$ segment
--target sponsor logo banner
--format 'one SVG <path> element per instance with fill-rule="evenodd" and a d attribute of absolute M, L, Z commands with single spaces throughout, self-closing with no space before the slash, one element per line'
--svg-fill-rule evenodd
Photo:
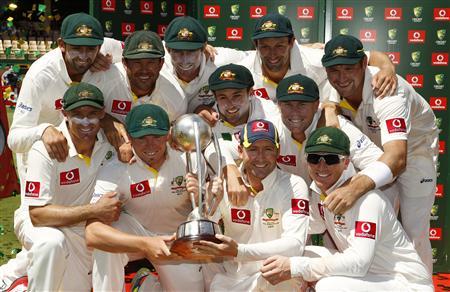
<path fill-rule="evenodd" d="M 393 63 L 393 64 L 398 65 L 400 62 L 400 52 L 386 52 L 385 54 L 390 58 Z"/>
<path fill-rule="evenodd" d="M 430 97 L 430 102 L 429 100 L 430 107 L 434 110 L 446 110 L 447 108 L 447 98 L 445 97 Z"/>
<path fill-rule="evenodd" d="M 444 141 L 439 141 L 439 154 L 445 154 L 446 150 L 446 142 Z"/>
<path fill-rule="evenodd" d="M 220 16 L 220 5 L 204 5 L 204 18 L 219 18 Z"/>
<path fill-rule="evenodd" d="M 125 36 L 127 36 L 131 34 L 135 31 L 135 24 L 133 23 L 122 23 L 121 26 L 122 35 Z"/>
<path fill-rule="evenodd" d="M 174 6 L 174 15 L 177 16 L 185 16 L 186 14 L 186 4 L 175 3 Z"/>
<path fill-rule="evenodd" d="M 146 181 L 143 181 L 133 184 L 130 185 L 130 193 L 132 198 L 135 198 L 144 196 L 151 193 L 151 189 L 148 180 L 144 180 Z"/>
<path fill-rule="evenodd" d="M 60 175 L 60 185 L 68 185 L 75 184 L 80 182 L 80 178 L 79 169 L 77 168 L 65 172 L 61 172 Z"/>
<path fill-rule="evenodd" d="M 250 225 L 251 223 L 251 214 L 250 210 L 244 209 L 231 208 L 231 216 L 232 222 L 242 224 Z"/>
<path fill-rule="evenodd" d="M 402 20 L 402 8 L 385 8 L 384 17 L 385 20 Z"/>
<path fill-rule="evenodd" d="M 376 40 L 377 31 L 373 29 L 362 29 L 361 31 L 360 29 L 359 37 L 362 43 L 363 42 L 375 42 Z"/>
<path fill-rule="evenodd" d="M 372 239 L 375 240 L 376 238 L 376 223 L 364 221 L 356 221 L 355 224 L 355 237 L 366 238 Z"/>
<path fill-rule="evenodd" d="M 243 28 L 239 27 L 236 28 L 228 27 L 226 29 L 226 40 L 242 40 L 243 38 Z"/>
<path fill-rule="evenodd" d="M 265 6 L 250 6 L 250 18 L 254 19 L 255 18 L 260 18 L 266 15 L 267 13 L 267 7 Z"/>
<path fill-rule="evenodd" d="M 352 20 L 353 18 L 353 8 L 351 7 L 336 7 L 336 20 Z"/>
<path fill-rule="evenodd" d="M 102 11 L 107 12 L 114 12 L 116 8 L 116 0 L 102 0 L 101 6 Z"/>
<path fill-rule="evenodd" d="M 265 122 L 261 121 L 258 121 L 258 122 L 252 124 L 252 132 L 269 132 L 269 124 Z"/>
<path fill-rule="evenodd" d="M 308 200 L 300 199 L 291 199 L 291 204 L 292 214 L 300 214 L 304 215 L 309 216 L 309 202 Z"/>
<path fill-rule="evenodd" d="M 157 31 L 159 36 L 161 37 L 165 37 L 164 36 L 167 26 L 167 24 L 159 24 L 157 27 Z"/>
<path fill-rule="evenodd" d="M 429 239 L 432 240 L 441 240 L 442 238 L 442 228 L 430 228 L 429 231 Z"/>
<path fill-rule="evenodd" d="M 300 19 L 314 19 L 314 7 L 312 6 L 300 6 L 298 7 L 297 8 L 297 18 Z"/>
<path fill-rule="evenodd" d="M 437 21 L 449 21 L 450 19 L 450 8 L 434 8 L 433 14 L 434 16 L 434 20 Z"/>
<path fill-rule="evenodd" d="M 266 89 L 264 88 L 257 88 L 259 89 L 254 89 L 252 93 L 253 96 L 261 98 L 268 100 L 270 100 L 270 98 Z"/>
<path fill-rule="evenodd" d="M 406 77 L 406 79 L 413 87 L 418 88 L 422 88 L 423 86 L 423 80 L 424 78 L 422 74 L 415 75 L 411 74 L 407 74 Z"/>
<path fill-rule="evenodd" d="M 435 197 L 442 198 L 444 195 L 444 185 L 442 184 L 437 184 L 436 188 Z"/>
<path fill-rule="evenodd" d="M 447 66 L 448 64 L 448 53 L 439 53 L 436 52 L 432 53 L 432 65 L 437 66 Z"/>
<path fill-rule="evenodd" d="M 408 43 L 424 43 L 425 41 L 426 34 L 425 30 L 408 30 Z"/>
<path fill-rule="evenodd" d="M 140 8 L 141 14 L 153 15 L 154 8 L 154 4 L 153 1 L 141 1 L 140 4 Z"/>

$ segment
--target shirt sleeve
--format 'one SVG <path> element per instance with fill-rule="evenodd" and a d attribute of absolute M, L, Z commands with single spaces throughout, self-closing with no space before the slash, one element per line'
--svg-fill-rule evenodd
<path fill-rule="evenodd" d="M 112 57 L 112 64 L 123 61 L 122 60 L 123 42 L 112 38 L 109 38 L 105 37 L 102 45 L 100 49 L 101 54 L 110 54 Z"/>
<path fill-rule="evenodd" d="M 38 124 L 40 114 L 42 110 L 42 98 L 39 94 L 39 92 L 45 92 L 45 89 L 41 87 L 33 81 L 33 78 L 24 78 L 23 84 L 17 101 L 17 105 L 15 110 L 11 127 L 8 137 L 8 145 L 11 150 L 17 153 L 21 153 L 28 152 L 32 146 L 34 142 L 38 141 L 47 127 L 51 126 L 53 124 L 47 123 Z"/>
<path fill-rule="evenodd" d="M 118 197 L 122 200 L 126 199 L 122 197 L 119 191 L 119 185 L 121 176 L 124 176 L 125 169 L 121 166 L 121 162 L 119 162 L 116 158 L 110 162 L 108 162 L 101 166 L 98 173 L 94 189 L 94 192 L 90 201 L 91 205 L 92 204 L 96 203 L 103 195 L 109 192 L 118 192 Z"/>
<path fill-rule="evenodd" d="M 251 54 L 255 52 L 254 50 L 244 51 L 229 48 L 221 47 L 216 47 L 217 52 L 218 52 L 216 56 L 215 55 L 215 60 L 214 62 L 217 67 L 231 63 L 238 63 Z"/>
<path fill-rule="evenodd" d="M 352 229 L 347 239 L 348 246 L 345 250 L 326 257 L 319 258 L 297 257 L 291 258 L 291 276 L 296 277 L 302 276 L 305 281 L 315 281 L 323 277 L 330 276 L 338 276 L 361 277 L 365 276 L 371 265 L 375 252 L 377 242 L 379 239 L 381 227 L 381 216 L 383 216 L 382 200 L 377 195 L 363 197 L 363 202 L 358 204 L 352 210 L 353 214 L 351 222 Z M 349 216 L 348 212 L 344 215 Z"/>
<path fill-rule="evenodd" d="M 28 158 L 29 166 L 26 175 L 25 187 L 24 204 L 30 206 L 44 206 L 48 204 L 53 200 L 54 188 L 58 183 L 58 178 L 56 166 L 53 159 L 52 161 L 47 155 L 42 153 L 42 151 L 46 151 L 42 144 L 39 150 L 37 144 L 30 150 Z"/>
<path fill-rule="evenodd" d="M 303 251 L 306 243 L 309 221 L 309 212 L 308 189 L 305 182 L 300 177 L 295 176 L 291 179 L 292 189 L 286 188 L 285 191 L 293 194 L 291 203 L 289 201 L 289 208 L 286 208 L 282 216 L 282 231 L 281 238 L 265 242 L 246 244 L 238 244 L 238 254 L 236 258 L 239 261 L 249 261 L 262 260 L 276 254 L 287 256 L 294 256 L 303 254 Z M 295 207 L 293 202 L 298 202 L 300 199 L 307 207 L 301 210 Z"/>
<path fill-rule="evenodd" d="M 350 154 L 351 160 L 354 165 L 357 169 L 361 170 L 368 166 L 371 163 L 379 159 L 384 152 L 370 140 L 370 138 L 363 133 L 355 126 L 352 123 L 341 116 L 338 116 L 340 126 L 342 131 L 346 133 L 349 138 L 350 142 Z"/>

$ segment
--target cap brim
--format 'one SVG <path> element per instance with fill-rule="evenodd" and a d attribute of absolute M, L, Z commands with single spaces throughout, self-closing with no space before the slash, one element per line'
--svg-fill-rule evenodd
<path fill-rule="evenodd" d="M 206 43 L 196 42 L 166 42 L 166 46 L 169 48 L 179 50 L 196 50 L 202 48 L 205 44 Z"/>
<path fill-rule="evenodd" d="M 63 39 L 64 42 L 70 45 L 83 46 L 98 46 L 103 44 L 103 39 L 87 38 L 71 38 L 69 39 Z"/>
<path fill-rule="evenodd" d="M 105 107 L 94 101 L 90 100 L 80 100 L 70 105 L 66 108 L 62 108 L 66 111 L 69 111 L 80 107 L 83 106 L 90 106 L 101 109 Z"/>
<path fill-rule="evenodd" d="M 224 83 L 217 84 L 213 84 L 209 86 L 209 89 L 213 91 L 215 91 L 225 89 L 240 89 L 252 87 L 252 85 L 245 84 L 234 82 L 222 82 Z"/>
<path fill-rule="evenodd" d="M 163 54 L 154 52 L 156 53 L 142 53 L 134 54 L 124 55 L 122 56 L 126 59 L 152 59 L 163 58 L 164 56 Z"/>
<path fill-rule="evenodd" d="M 359 62 L 363 57 L 347 58 L 349 57 L 338 57 L 326 61 L 322 61 L 323 66 L 325 67 L 329 67 L 337 65 L 353 65 Z"/>
<path fill-rule="evenodd" d="M 336 154 L 347 155 L 350 153 L 346 153 L 346 151 L 341 149 L 337 149 L 334 147 L 327 145 L 320 144 L 322 145 L 317 145 L 309 147 L 308 146 L 305 150 L 306 153 L 329 153 Z"/>
<path fill-rule="evenodd" d="M 142 129 L 138 131 L 132 132 L 129 133 L 132 138 L 140 138 L 144 136 L 150 135 L 159 136 L 163 136 L 168 134 L 169 132 L 169 130 L 167 130 L 147 128 L 148 129 Z"/>
<path fill-rule="evenodd" d="M 293 34 L 294 33 L 280 32 L 270 31 L 268 32 L 261 32 L 257 34 L 253 35 L 251 39 L 254 40 L 265 38 L 274 38 L 281 37 L 292 36 Z"/>
<path fill-rule="evenodd" d="M 278 96 L 276 97 L 277 101 L 282 101 L 280 102 L 287 101 L 297 101 L 314 102 L 320 99 L 319 98 L 318 96 L 317 98 L 305 95 L 297 94 L 287 94 L 289 95 L 285 95 L 278 97 Z"/>

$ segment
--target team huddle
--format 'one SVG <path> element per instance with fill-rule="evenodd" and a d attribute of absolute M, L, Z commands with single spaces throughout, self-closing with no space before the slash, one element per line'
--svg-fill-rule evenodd
<path fill-rule="evenodd" d="M 14 259 L 0 267 L 1 288 L 7 290 L 16 279 L 28 275 L 28 290 L 36 291 L 124 291 L 124 268 L 130 261 L 147 258 L 156 269 L 157 277 L 146 270 L 138 272 L 132 286 L 133 291 L 302 291 L 313 288 L 317 291 L 433 291 L 431 246 L 428 237 L 430 211 L 434 202 L 438 133 L 433 112 L 428 104 L 395 70 L 388 57 L 378 51 L 366 52 L 358 39 L 348 35 L 335 36 L 322 47 L 298 45 L 289 19 L 279 14 L 268 14 L 258 20 L 252 35 L 255 51 L 242 51 L 208 46 L 206 29 L 193 17 L 177 17 L 168 25 L 163 42 L 155 32 L 137 30 L 122 43 L 105 37 L 100 23 L 90 15 L 79 13 L 64 18 L 57 48 L 35 61 L 24 78 L 7 143 L 16 154 L 21 186 L 21 206 L 14 214 L 14 230 L 24 249 Z M 200 186 L 217 201 L 208 218 L 222 226 L 223 234 L 216 235 L 219 243 L 202 240 L 193 243 L 193 251 L 208 259 L 201 261 L 170 251 L 178 226 L 186 221 L 192 209 L 191 195 L 198 196 Z M 206 170 L 206 179 L 199 181 L 197 174 L 185 171 L 190 163 L 171 139 L 172 124 L 185 113 L 196 113 L 207 122 L 218 139 L 221 152 L 210 145 L 202 152 L 202 164 L 192 168 Z M 323 246 L 312 245 L 310 237 L 315 234 L 324 234 Z"/>

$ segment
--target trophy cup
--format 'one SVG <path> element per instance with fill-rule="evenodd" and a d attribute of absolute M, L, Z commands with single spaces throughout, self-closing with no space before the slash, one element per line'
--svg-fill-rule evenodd
<path fill-rule="evenodd" d="M 193 243 L 197 241 L 204 240 L 220 243 L 221 241 L 214 236 L 222 233 L 217 223 L 208 220 L 209 211 L 206 210 L 206 206 L 205 195 L 201 186 L 206 170 L 202 170 L 202 152 L 211 141 L 211 137 L 213 137 L 214 146 L 218 155 L 218 176 L 221 177 L 221 155 L 217 137 L 213 135 L 210 127 L 202 118 L 195 114 L 185 114 L 176 120 L 172 128 L 172 138 L 176 145 L 186 154 L 187 166 L 187 171 L 192 172 L 191 152 L 196 152 L 197 173 L 199 184 L 198 207 L 196 204 L 193 193 L 190 193 L 190 199 L 192 204 L 193 210 L 189 215 L 187 221 L 181 224 L 178 228 L 176 238 L 170 250 L 180 255 L 191 259 L 204 260 L 209 256 L 198 254 L 193 251 Z M 212 205 L 218 203 L 213 200 Z"/>

